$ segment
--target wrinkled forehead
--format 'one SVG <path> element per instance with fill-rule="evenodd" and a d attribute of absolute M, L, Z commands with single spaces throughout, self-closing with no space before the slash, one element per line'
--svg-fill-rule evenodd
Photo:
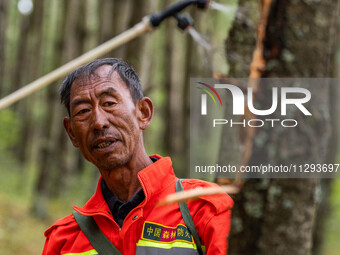
<path fill-rule="evenodd" d="M 118 94 L 123 97 L 131 99 L 133 101 L 130 90 L 117 71 L 110 66 L 106 65 L 107 66 L 102 66 L 97 69 L 91 74 L 80 76 L 73 82 L 70 92 L 70 101 L 78 98 L 84 97 L 88 97 L 92 93 L 98 96 L 103 94 L 105 91 L 105 94 L 109 94 L 109 89 L 112 95 L 113 90 L 118 96 Z"/>
<path fill-rule="evenodd" d="M 80 86 L 88 86 L 99 81 L 99 80 L 104 81 L 109 81 L 115 78 L 121 78 L 111 65 L 104 65 L 92 70 L 90 70 L 86 72 L 81 73 L 74 81 L 72 87 L 73 85 Z"/>

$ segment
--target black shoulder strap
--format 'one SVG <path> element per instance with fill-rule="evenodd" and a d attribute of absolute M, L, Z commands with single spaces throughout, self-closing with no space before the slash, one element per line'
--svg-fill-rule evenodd
<path fill-rule="evenodd" d="M 80 228 L 83 232 L 99 255 L 106 255 L 110 254 L 115 255 L 122 255 L 119 250 L 115 247 L 101 231 L 91 216 L 85 216 L 75 211 L 74 210 L 73 215 L 76 221 Z M 183 218 L 185 223 L 193 237 L 195 241 L 199 255 L 203 255 L 202 247 L 200 241 L 199 237 L 194 224 L 193 220 L 191 216 L 186 202 L 179 202 L 179 207 Z M 176 183 L 176 192 L 183 191 L 184 189 L 181 183 L 183 179 L 178 179 Z"/>
<path fill-rule="evenodd" d="M 77 223 L 90 242 L 91 244 L 98 253 L 100 255 L 122 255 L 120 252 L 109 240 L 102 232 L 97 225 L 94 220 L 91 216 L 85 216 L 75 211 L 74 210 L 73 215 Z"/>
<path fill-rule="evenodd" d="M 197 232 L 192 218 L 189 210 L 186 201 L 184 202 L 179 202 L 179 207 L 186 226 L 187 226 L 195 241 L 199 255 L 203 255 L 203 252 L 199 237 Z M 176 192 L 183 191 L 184 189 L 181 183 L 184 180 L 182 179 L 178 179 L 176 183 Z"/>

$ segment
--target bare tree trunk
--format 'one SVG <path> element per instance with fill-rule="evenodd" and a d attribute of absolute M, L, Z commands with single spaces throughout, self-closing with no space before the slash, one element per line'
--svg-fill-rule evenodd
<path fill-rule="evenodd" d="M 0 2 L 0 85 L 0 99 L 2 96 L 4 87 L 5 61 L 5 53 L 6 37 L 7 17 L 8 17 L 7 13 L 8 13 L 8 0 L 4 0 Z"/>
<path fill-rule="evenodd" d="M 310 254 L 312 250 L 314 222 L 316 218 L 317 201 L 315 194 L 320 181 L 313 179 L 281 179 L 259 180 L 254 179 L 246 182 L 241 193 L 235 197 L 235 207 L 233 212 L 232 229 L 229 254 Z M 329 16 L 337 5 L 337 1 L 308 2 L 283 1 L 277 0 L 273 2 L 269 17 L 264 44 L 264 58 L 267 62 L 263 77 L 326 77 L 330 75 L 329 64 L 335 56 L 329 53 L 335 51 L 330 32 L 336 24 Z M 259 163 L 276 162 L 282 163 L 289 162 L 304 162 L 309 163 L 315 161 L 319 163 L 327 162 L 327 157 L 325 153 L 329 138 L 333 135 L 330 131 L 330 122 L 324 119 L 321 114 L 315 114 L 322 117 L 315 117 L 315 123 L 309 125 L 309 131 L 303 130 L 292 130 L 281 134 L 279 130 L 263 130 L 269 136 L 263 144 L 254 143 L 249 164 L 254 166 Z M 253 23 L 249 20 L 248 15 L 238 13 L 243 22 L 235 23 L 229 42 L 229 51 L 228 55 L 232 66 L 232 77 L 243 77 L 249 70 L 249 41 L 245 45 L 239 44 L 253 33 L 249 33 Z M 307 144 L 308 142 L 313 150 L 306 158 L 306 152 L 299 150 L 298 144 Z M 324 93 L 313 93 L 314 102 L 325 100 Z M 282 151 L 281 143 L 290 144 L 288 157 Z M 324 105 L 322 109 L 330 113 L 331 105 Z M 249 1 L 240 1 L 241 6 L 254 3 Z M 267 88 L 262 88 L 261 93 L 266 93 Z M 306 56 L 311 57 L 306 64 Z M 275 148 L 276 153 L 269 153 Z M 318 105 L 310 106 L 317 109 Z M 241 13 L 246 9 L 240 9 Z M 257 140 L 257 134 L 253 139 Z M 293 133 L 298 132 L 299 136 Z M 323 89 L 328 90 L 328 86 Z M 256 12 L 255 8 L 251 9 Z"/>
<path fill-rule="evenodd" d="M 333 179 L 321 179 L 320 184 L 321 201 L 317 209 L 317 211 L 313 233 L 313 246 L 312 255 L 321 255 L 323 254 L 325 226 L 326 221 L 329 217 L 332 210 L 330 204 L 331 188 L 333 183 Z M 339 101 L 338 103 L 339 90 L 337 86 L 333 86 L 329 88 L 330 109 L 331 133 L 328 143 L 329 145 L 326 161 L 331 163 L 335 162 L 338 149 L 338 134 L 339 126 L 337 121 L 339 114 Z M 326 75 L 333 77 L 338 77 L 338 65 L 336 65 L 336 60 L 335 53 L 338 49 L 337 46 L 339 41 L 339 37 L 337 33 L 338 29 L 337 21 L 339 13 L 339 2 L 335 2 L 335 5 L 329 16 L 330 20 L 328 49 L 328 61 L 326 71 Z"/>
<path fill-rule="evenodd" d="M 45 118 L 43 131 L 41 135 L 42 137 L 42 143 L 39 149 L 39 153 L 40 157 L 39 160 L 37 182 L 35 188 L 35 194 L 33 198 L 32 209 L 31 209 L 34 216 L 42 219 L 47 217 L 47 206 L 49 195 L 51 179 L 51 174 L 53 170 L 51 162 L 51 149 L 53 145 L 53 141 L 51 138 L 53 126 L 53 113 L 55 109 L 54 99 L 55 95 L 55 90 L 54 92 L 53 87 L 49 87 L 48 90 L 46 99 L 47 111 Z"/>
<path fill-rule="evenodd" d="M 43 218 L 47 216 L 47 201 L 51 193 L 53 187 L 53 193 L 58 194 L 62 177 L 70 175 L 70 168 L 65 168 L 59 169 L 55 166 L 60 166 L 56 161 L 63 160 L 55 156 L 66 154 L 59 149 L 63 149 L 61 137 L 61 132 L 64 132 L 61 123 L 63 111 L 59 104 L 59 100 L 54 86 L 50 86 L 47 91 L 46 106 L 46 116 L 44 124 L 44 130 L 42 134 L 43 140 L 40 150 L 40 155 L 42 155 L 41 163 L 39 167 L 37 182 L 32 212 L 38 217 Z M 58 24 L 62 24 L 60 37 L 56 39 L 56 47 L 63 52 L 56 52 L 54 66 L 58 66 L 63 62 L 68 61 L 82 53 L 85 43 L 86 29 L 84 20 L 85 16 L 85 2 L 73 1 L 63 1 L 62 12 L 66 13 L 64 20 Z M 50 185 L 52 183 L 57 185 L 56 186 Z M 61 147 L 55 146 L 57 143 Z"/>
<path fill-rule="evenodd" d="M 68 155 L 67 145 L 68 139 L 62 127 L 62 121 L 65 111 L 59 103 L 59 98 L 54 88 L 54 96 L 50 98 L 53 100 L 49 103 L 55 105 L 54 116 L 52 120 L 53 124 L 52 125 L 57 127 L 52 131 L 49 139 L 54 141 L 54 146 L 50 148 L 50 162 L 53 162 L 54 170 L 49 176 L 49 181 L 52 185 L 53 188 L 48 191 L 49 195 L 54 198 L 59 196 L 61 191 L 65 189 L 67 185 L 67 179 L 69 179 L 71 168 L 67 160 L 67 153 Z M 54 49 L 56 50 L 56 54 L 53 57 L 53 69 L 61 65 L 71 59 L 65 59 L 66 46 L 68 38 L 74 36 L 72 32 L 66 33 L 68 23 L 66 17 L 70 17 L 70 13 L 67 11 L 71 4 L 66 0 L 62 1 L 60 13 L 62 14 L 57 26 L 58 33 L 52 44 Z M 57 83 L 51 86 L 56 88 L 60 85 Z M 81 8 L 83 12 L 85 8 Z"/>
<path fill-rule="evenodd" d="M 195 77 L 212 77 L 213 65 L 212 59 L 214 52 L 204 49 L 198 42 L 193 40 L 187 30 L 183 31 L 176 26 L 177 21 L 173 19 L 169 19 L 166 24 L 166 36 L 167 40 L 165 44 L 165 87 L 166 97 L 164 114 L 165 128 L 164 135 L 165 151 L 172 156 L 177 174 L 180 176 L 188 176 L 189 150 L 189 137 L 190 105 L 189 101 L 190 83 L 190 78 Z M 189 12 L 193 18 L 194 22 L 193 28 L 203 35 L 201 37 L 210 37 L 208 41 L 218 41 L 213 32 L 216 28 L 210 27 L 208 30 L 202 12 L 192 7 Z M 168 1 L 166 5 L 170 4 L 175 1 Z M 211 45 L 212 48 L 217 45 Z"/>
<path fill-rule="evenodd" d="M 130 0 L 119 0 L 115 2 L 115 5 L 113 11 L 115 13 L 114 18 L 114 23 L 111 25 L 115 28 L 113 32 L 112 37 L 122 32 L 134 25 L 130 20 L 132 15 L 133 9 L 136 9 L 135 3 L 137 2 Z M 127 44 L 124 45 L 118 48 L 113 51 L 111 56 L 113 57 L 125 59 L 129 57 L 126 55 L 128 55 L 127 51 L 132 49 Z M 134 19 L 137 20 L 137 17 Z"/>
<path fill-rule="evenodd" d="M 185 45 L 186 46 L 185 51 L 185 60 L 184 67 L 185 77 L 184 84 L 182 87 L 183 101 L 182 110 L 183 116 L 182 114 L 183 131 L 180 136 L 183 144 L 181 153 L 185 159 L 184 163 L 184 167 L 187 167 L 189 165 L 190 153 L 190 146 L 188 146 L 190 143 L 190 77 L 192 62 L 191 64 L 192 59 L 195 54 L 193 48 L 193 41 L 187 38 Z M 188 170 L 185 170 L 177 175 L 180 177 L 184 178 L 188 177 Z"/>
<path fill-rule="evenodd" d="M 54 125 L 58 127 L 54 129 L 53 135 L 51 138 L 57 146 L 51 147 L 51 162 L 55 162 L 56 169 L 51 181 L 55 189 L 51 190 L 51 195 L 54 197 L 58 197 L 69 186 L 70 176 L 75 175 L 82 175 L 84 164 L 84 160 L 78 150 L 71 149 L 68 145 L 69 141 L 62 124 L 62 120 L 66 113 L 59 102 L 59 95 L 55 94 L 54 102 L 56 109 L 53 121 Z M 60 45 L 61 51 L 67 53 L 55 57 L 55 66 L 59 66 L 64 63 L 84 53 L 88 39 L 88 34 L 86 9 L 88 4 L 87 2 L 82 2 L 74 1 L 69 3 L 65 2 L 64 9 L 67 14 L 67 20 L 62 22 L 61 30 L 62 32 L 57 39 Z M 76 10 L 77 14 L 73 12 L 67 9 Z M 68 24 L 73 24 L 73 26 L 68 29 Z M 68 154 L 72 154 L 71 161 L 70 159 Z M 55 156 L 57 155 L 61 158 Z"/>
<path fill-rule="evenodd" d="M 140 65 L 142 61 L 139 60 L 141 60 L 142 52 L 144 48 L 145 40 L 145 38 L 141 37 L 140 37 L 130 42 L 126 45 L 126 49 L 125 58 L 129 64 L 133 66 L 136 70 L 141 70 Z M 150 7 L 150 1 L 146 0 L 142 0 L 138 1 L 135 1 L 132 7 L 131 14 L 129 18 L 128 27 L 132 27 L 133 26 L 142 20 L 143 17 L 147 15 Z M 121 10 L 117 9 L 117 12 L 121 12 Z"/>
<path fill-rule="evenodd" d="M 168 38 L 165 45 L 165 96 L 166 94 L 164 114 L 165 118 L 164 144 L 165 148 L 167 154 L 174 156 L 175 151 L 176 149 L 173 140 L 175 136 L 176 129 L 176 125 L 174 122 L 174 113 L 173 108 L 175 104 L 179 104 L 178 103 L 177 99 L 174 103 L 173 89 L 174 83 L 174 67 L 173 63 L 174 49 L 174 41 L 175 43 L 174 36 L 175 30 L 169 22 L 163 25 L 166 25 L 166 38 Z M 170 5 L 173 1 L 170 0 L 166 1 L 166 5 Z"/>
<path fill-rule="evenodd" d="M 43 28 L 44 0 L 36 0 L 35 5 L 34 12 L 31 14 L 33 18 L 31 26 L 32 30 L 29 35 L 30 47 L 31 51 L 27 50 L 27 61 L 22 61 L 24 62 L 31 63 L 25 67 L 25 74 L 21 74 L 26 77 L 26 81 L 34 79 L 38 77 L 40 73 L 41 61 L 41 52 Z M 19 152 L 19 159 L 21 163 L 25 163 L 32 149 L 31 144 L 32 144 L 31 139 L 32 130 L 35 123 L 32 117 L 33 115 L 34 98 L 30 98 L 24 101 L 21 109 L 23 122 L 23 126 L 21 134 L 21 142 Z"/>
<path fill-rule="evenodd" d="M 16 51 L 16 55 L 13 61 L 15 68 L 10 70 L 10 74 L 11 92 L 16 90 L 20 88 L 28 77 L 30 73 L 29 72 L 30 67 L 28 63 L 29 53 L 28 49 L 29 39 L 29 35 L 32 30 L 32 26 L 29 25 L 33 23 L 33 15 L 25 16 L 21 15 L 20 20 L 20 42 L 15 46 L 17 47 Z M 22 102 L 12 105 L 13 109 L 16 113 L 18 119 L 23 119 L 25 115 L 26 109 L 26 102 Z M 20 164 L 23 165 L 25 157 L 24 152 L 25 149 L 21 145 L 17 145 L 14 149 L 14 154 L 18 159 Z"/>
<path fill-rule="evenodd" d="M 100 23 L 99 30 L 99 43 L 102 43 L 112 38 L 114 31 L 114 22 L 113 20 L 115 16 L 113 13 L 115 2 L 116 1 L 107 0 L 103 0 L 99 2 L 98 14 L 99 18 L 99 25 Z"/>

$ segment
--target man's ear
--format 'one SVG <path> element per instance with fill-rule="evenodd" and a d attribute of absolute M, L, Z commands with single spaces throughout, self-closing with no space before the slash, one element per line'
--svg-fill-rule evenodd
<path fill-rule="evenodd" d="M 138 101 L 137 104 L 137 108 L 138 112 L 137 116 L 139 123 L 139 125 L 140 129 L 145 130 L 149 125 L 152 119 L 153 113 L 153 104 L 150 98 L 146 97 L 144 97 Z"/>
<path fill-rule="evenodd" d="M 63 121 L 64 127 L 71 141 L 75 147 L 79 147 L 79 145 L 73 133 L 71 126 L 71 121 L 69 117 L 65 117 Z"/>

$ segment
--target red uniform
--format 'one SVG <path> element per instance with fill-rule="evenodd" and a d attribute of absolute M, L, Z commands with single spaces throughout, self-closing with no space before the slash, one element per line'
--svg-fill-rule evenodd
<path fill-rule="evenodd" d="M 73 207 L 78 213 L 88 216 L 92 216 L 101 230 L 106 236 L 124 255 L 143 254 L 153 255 L 172 254 L 180 255 L 185 254 L 198 254 L 194 241 L 184 223 L 179 207 L 177 203 L 161 207 L 156 206 L 157 202 L 168 195 L 175 192 L 175 184 L 177 179 L 173 172 L 172 163 L 169 157 L 162 157 L 155 155 L 159 160 L 139 172 L 138 177 L 145 195 L 144 201 L 131 211 L 125 219 L 121 229 L 114 220 L 109 208 L 102 195 L 100 178 L 96 193 L 92 197 L 82 208 Z M 188 207 L 207 255 L 225 255 L 227 247 L 227 238 L 230 228 L 231 208 L 233 204 L 232 198 L 226 195 L 205 196 L 198 200 L 188 202 Z M 62 254 L 70 254 L 88 255 L 97 254 L 86 237 L 75 222 L 73 215 L 69 215 L 59 220 L 45 232 L 46 240 L 43 255 Z M 203 187 L 210 187 L 216 184 L 199 180 L 187 179 L 182 182 L 185 190 Z"/>

